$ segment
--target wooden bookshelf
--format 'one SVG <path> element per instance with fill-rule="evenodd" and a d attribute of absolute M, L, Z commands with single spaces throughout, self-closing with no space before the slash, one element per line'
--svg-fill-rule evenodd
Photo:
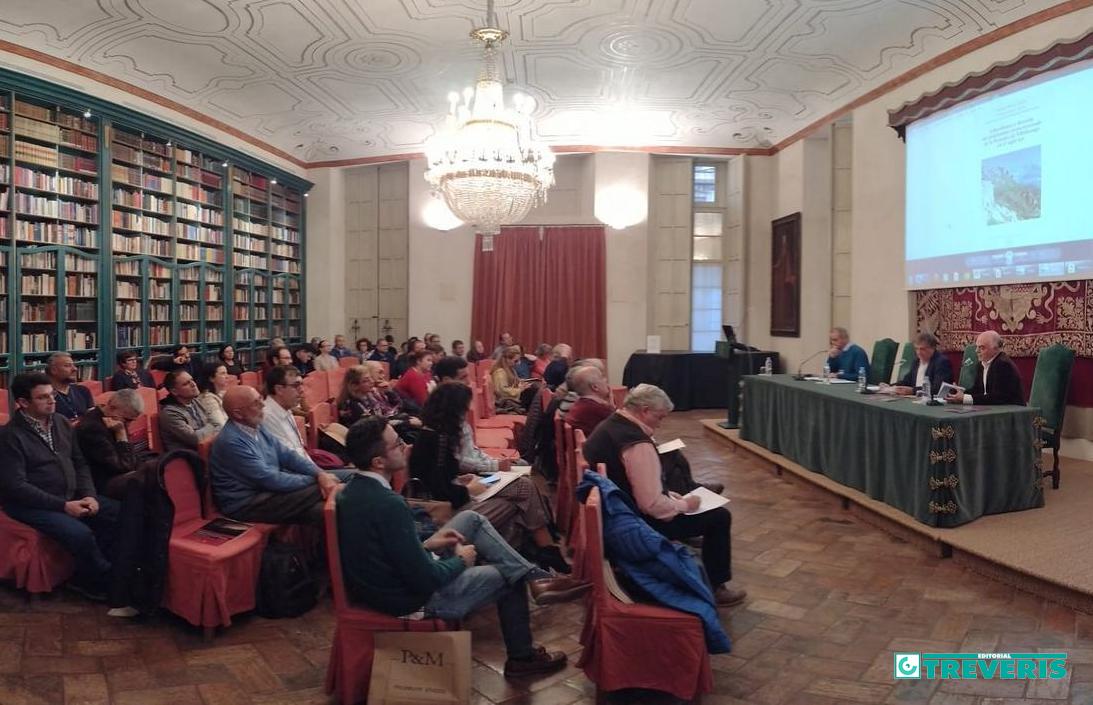
<path fill-rule="evenodd" d="M 242 359 L 253 362 L 275 334 L 296 343 L 302 334 L 303 181 L 223 145 L 136 112 L 62 87 L 0 69 L 0 388 L 15 373 L 38 367 L 54 351 L 72 352 L 83 379 L 113 374 L 115 351 L 130 348 L 147 357 L 181 341 L 207 356 L 223 343 L 238 341 Z"/>

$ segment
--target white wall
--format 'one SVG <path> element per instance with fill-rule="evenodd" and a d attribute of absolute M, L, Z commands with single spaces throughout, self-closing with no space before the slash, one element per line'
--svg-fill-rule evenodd
<path fill-rule="evenodd" d="M 351 334 L 344 329 L 346 305 L 346 226 L 345 171 L 338 169 L 322 169 L 309 171 L 306 177 L 315 184 L 307 199 L 306 259 L 305 265 L 306 287 L 306 324 L 305 339 L 315 336 L 327 337 L 337 333 Z"/>

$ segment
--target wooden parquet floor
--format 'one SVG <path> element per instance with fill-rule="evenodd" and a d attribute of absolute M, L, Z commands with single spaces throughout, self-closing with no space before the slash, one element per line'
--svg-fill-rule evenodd
<path fill-rule="evenodd" d="M 722 614 L 735 645 L 732 653 L 713 657 L 716 691 L 701 700 L 707 705 L 761 704 L 926 703 L 933 705 L 1007 705 L 1015 703 L 1093 703 L 1093 618 L 996 582 L 867 525 L 839 508 L 837 500 L 806 484 L 772 474 L 765 463 L 714 440 L 696 422 L 716 413 L 698 411 L 673 414 L 658 435 L 662 441 L 681 436 L 698 479 L 724 481 L 732 498 L 734 583 L 749 590 L 748 602 Z M 63 591 L 30 605 L 18 591 L 0 587 L 0 705 L 326 705 L 332 702 L 321 690 L 334 622 L 328 601 L 300 619 L 272 621 L 245 615 L 208 645 L 198 632 L 169 616 L 143 623 L 107 618 L 104 609 Z M 1034 651 L 1048 649 L 1068 652 L 1069 677 L 1063 681 L 913 681 L 896 684 L 891 677 L 893 651 Z M 575 667 L 536 681 L 507 681 L 499 675 L 505 657 L 493 612 L 488 609 L 468 622 L 474 634 L 475 704 L 565 705 L 594 702 L 594 688 Z M 539 642 L 576 656 L 584 609 L 577 603 L 533 610 L 533 629 Z M 653 694 L 622 693 L 611 700 L 629 704 L 670 702 Z"/>

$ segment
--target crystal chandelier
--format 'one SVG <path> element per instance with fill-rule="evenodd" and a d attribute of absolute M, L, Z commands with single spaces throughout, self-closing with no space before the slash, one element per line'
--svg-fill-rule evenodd
<path fill-rule="evenodd" d="M 449 95 L 450 110 L 444 125 L 425 145 L 427 164 L 425 179 L 444 199 L 449 209 L 462 221 L 473 224 L 479 232 L 489 235 L 498 233 L 502 224 L 518 223 L 535 206 L 546 201 L 547 191 L 553 184 L 554 156 L 550 149 L 531 139 L 531 114 L 536 104 L 530 96 L 516 94 L 512 109 L 505 108 L 503 86 L 499 78 L 495 52 L 508 33 L 495 25 L 492 0 L 488 1 L 486 26 L 471 31 L 471 37 L 484 45 L 484 62 L 475 86 L 466 88 L 462 95 L 454 92 Z"/>

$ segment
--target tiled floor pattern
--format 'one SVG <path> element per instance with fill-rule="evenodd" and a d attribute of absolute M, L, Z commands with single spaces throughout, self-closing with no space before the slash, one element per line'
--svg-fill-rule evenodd
<path fill-rule="evenodd" d="M 1093 616 L 1077 613 L 980 576 L 864 524 L 839 508 L 838 501 L 811 487 L 774 476 L 764 462 L 732 449 L 705 433 L 694 420 L 714 415 L 710 412 L 674 413 L 658 436 L 662 441 L 681 436 L 689 446 L 686 452 L 700 479 L 724 481 L 732 498 L 735 583 L 749 590 L 749 601 L 723 615 L 734 642 L 733 654 L 714 656 L 716 692 L 702 698 L 706 705 L 801 703 L 929 703 L 933 705 L 1007 705 L 1011 703 L 1093 703 Z M 321 692 L 333 623 L 328 601 L 300 619 L 272 621 L 245 616 L 207 645 L 199 633 L 168 616 L 146 624 L 109 619 L 102 608 L 62 591 L 29 606 L 20 592 L 0 587 L 0 705 L 325 705 L 332 701 Z M 1068 651 L 1070 674 L 1065 681 L 918 681 L 895 684 L 891 677 L 893 651 L 1025 651 L 1047 649 Z M 550 677 L 531 682 L 507 681 L 500 676 L 504 655 L 492 611 L 473 618 L 475 703 L 551 705 L 595 702 L 594 688 L 574 666 Z M 578 603 L 534 610 L 533 627 L 538 641 L 576 656 L 583 611 Z M 667 702 L 647 694 L 625 693 L 611 699 L 619 704 Z"/>

